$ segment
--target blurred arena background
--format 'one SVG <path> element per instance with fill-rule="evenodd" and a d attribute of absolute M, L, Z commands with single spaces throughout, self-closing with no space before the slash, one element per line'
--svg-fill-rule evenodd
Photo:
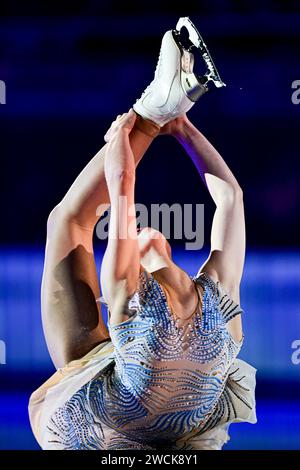
<path fill-rule="evenodd" d="M 300 106 L 292 103 L 292 83 L 300 78 L 300 4 L 296 1 L 244 1 L 224 0 L 192 2 L 187 8 L 177 6 L 171 1 L 144 3 L 136 2 L 65 1 L 57 8 L 51 3 L 24 2 L 20 3 L 2 0 L 0 10 L 0 79 L 6 83 L 6 105 L 0 105 L 1 196 L 0 265 L 0 341 L 7 346 L 0 365 L 0 449 L 39 449 L 29 427 L 27 412 L 28 397 L 54 370 L 47 352 L 41 326 L 39 294 L 42 270 L 46 220 L 49 212 L 60 200 L 76 176 L 103 143 L 103 135 L 117 114 L 127 111 L 152 79 L 163 33 L 175 26 L 179 16 L 190 16 L 203 35 L 227 88 L 219 90 L 211 89 L 190 112 L 190 117 L 216 146 L 230 166 L 243 187 L 247 222 L 247 253 L 241 298 L 244 315 L 245 344 L 241 356 L 257 368 L 257 425 L 237 424 L 230 428 L 231 440 L 225 449 L 300 449 L 300 357 L 292 346 L 300 339 L 300 256 L 299 233 L 300 193 L 299 125 Z M 168 137 L 160 137 L 154 143 L 138 170 L 136 201 L 148 205 L 152 203 L 201 203 L 205 205 L 205 247 L 198 252 L 184 250 L 185 241 L 172 241 L 176 261 L 191 274 L 196 273 L 208 253 L 210 224 L 214 208 L 193 166 L 177 143 Z M 99 268 L 105 243 L 94 238 Z"/>

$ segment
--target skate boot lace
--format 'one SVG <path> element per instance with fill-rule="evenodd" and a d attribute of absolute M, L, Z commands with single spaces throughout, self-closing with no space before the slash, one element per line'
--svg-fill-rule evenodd
<path fill-rule="evenodd" d="M 155 69 L 154 78 L 144 91 L 142 94 L 140 99 L 142 99 L 148 92 L 152 85 L 155 80 L 160 78 L 161 74 L 161 70 L 162 54 L 162 50 L 160 50 L 160 51 L 156 67 Z"/>
<path fill-rule="evenodd" d="M 161 69 L 160 65 L 161 67 L 162 57 L 162 49 L 160 49 L 160 51 L 156 67 L 155 71 L 154 78 L 159 78 L 161 74 Z"/>

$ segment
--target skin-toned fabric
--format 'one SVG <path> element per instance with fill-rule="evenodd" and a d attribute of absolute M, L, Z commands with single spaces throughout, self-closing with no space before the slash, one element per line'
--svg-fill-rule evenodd
<path fill-rule="evenodd" d="M 201 268 L 196 282 L 201 292 L 202 312 L 192 318 L 201 328 L 173 323 L 171 316 L 171 305 L 183 322 L 193 312 L 198 301 L 193 283 L 187 274 L 173 262 L 168 245 L 162 238 L 160 243 L 146 243 L 146 248 L 139 245 L 134 213 L 122 213 L 124 217 L 111 217 L 108 244 L 101 268 L 102 293 L 107 301 L 112 321 L 107 329 L 101 314 L 99 283 L 93 251 L 93 229 L 110 202 L 113 213 L 118 214 L 120 196 L 125 197 L 130 205 L 134 205 L 135 168 L 154 138 L 137 126 L 140 118 L 131 111 L 116 119 L 105 136 L 107 143 L 83 170 L 61 202 L 50 215 L 48 222 L 46 254 L 42 290 L 42 311 L 45 334 L 50 354 L 58 371 L 49 381 L 32 395 L 29 408 L 32 426 L 42 449 L 86 448 L 109 449 L 185 446 L 219 448 L 227 438 L 227 424 L 236 420 L 248 420 L 254 423 L 255 405 L 254 394 L 255 374 L 251 366 L 241 364 L 236 358 L 242 343 L 241 313 L 239 309 L 239 287 L 243 268 L 245 241 L 243 204 L 240 189 L 232 173 L 215 149 L 184 115 L 159 132 L 173 135 L 183 146 L 194 162 L 217 206 L 213 223 L 210 256 Z M 123 232 L 121 224 L 134 226 L 136 236 L 121 238 L 111 236 Z M 147 284 L 142 268 L 145 261 L 154 268 Z M 162 390 L 171 394 L 160 401 Z M 242 385 L 248 376 L 250 385 L 248 389 Z M 154 125 L 151 132 L 156 136 L 157 130 Z M 149 263 L 149 253 L 156 258 Z M 145 335 L 138 335 L 140 327 Z M 241 370 L 247 373 L 239 376 Z"/>
<path fill-rule="evenodd" d="M 250 389 L 242 385 L 236 358 L 242 343 L 237 343 L 228 332 L 226 324 L 232 317 L 241 313 L 242 309 L 225 293 L 223 288 L 204 273 L 192 279 L 203 288 L 202 310 L 190 320 L 181 325 L 173 319 L 160 285 L 153 277 L 144 271 L 140 277 L 140 290 L 129 300 L 128 309 L 131 314 L 128 321 L 109 327 L 113 343 L 105 342 L 79 361 L 74 361 L 57 373 L 37 391 L 32 395 L 29 408 L 31 421 L 37 439 L 43 449 L 141 449 L 180 448 L 195 449 L 199 448 L 218 449 L 228 440 L 227 427 L 229 422 L 246 420 L 255 421 L 254 381 L 255 370 L 248 365 L 243 367 L 251 384 Z"/>

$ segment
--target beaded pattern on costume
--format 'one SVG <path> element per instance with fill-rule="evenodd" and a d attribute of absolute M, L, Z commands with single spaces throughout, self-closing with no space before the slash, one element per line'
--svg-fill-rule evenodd
<path fill-rule="evenodd" d="M 93 379 L 72 396 L 70 400 L 52 416 L 50 426 L 53 439 L 60 441 L 64 448 L 104 448 L 108 449 L 133 448 L 147 448 L 164 443 L 171 443 L 196 428 L 201 432 L 211 427 L 212 422 L 223 416 L 222 407 L 224 403 L 217 406 L 227 380 L 229 368 L 239 352 L 241 346 L 232 339 L 226 327 L 226 322 L 242 311 L 205 273 L 192 279 L 203 287 L 202 315 L 196 314 L 192 321 L 181 326 L 171 315 L 164 292 L 156 280 L 144 271 L 141 275 L 141 288 L 129 303 L 128 308 L 132 310 L 133 315 L 126 321 L 110 327 L 111 338 L 115 348 L 115 366 L 105 373 Z M 213 410 L 217 410 L 216 414 L 212 415 Z"/>

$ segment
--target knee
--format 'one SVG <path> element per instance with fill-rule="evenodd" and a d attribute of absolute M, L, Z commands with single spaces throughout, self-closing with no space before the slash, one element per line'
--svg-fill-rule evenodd
<path fill-rule="evenodd" d="M 60 203 L 54 207 L 49 214 L 47 220 L 46 229 L 47 227 L 47 234 L 52 233 L 54 228 L 68 221 L 68 217 L 67 212 L 63 206 L 62 203 Z"/>
<path fill-rule="evenodd" d="M 56 221 L 58 216 L 59 209 L 59 205 L 58 205 L 54 207 L 50 212 L 47 219 L 47 232 L 49 231 Z"/>

